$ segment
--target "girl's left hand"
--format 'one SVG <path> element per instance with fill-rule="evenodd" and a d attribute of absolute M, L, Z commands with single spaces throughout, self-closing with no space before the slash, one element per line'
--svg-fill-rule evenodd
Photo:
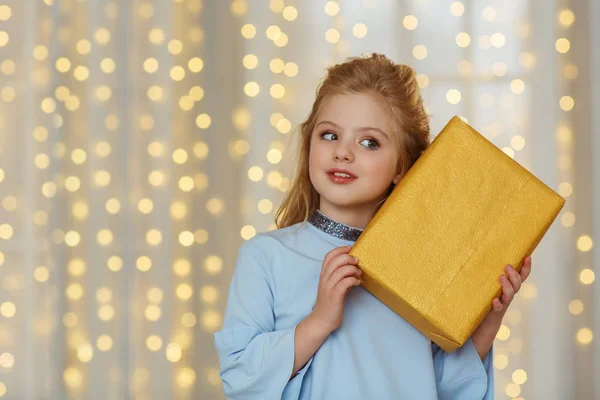
<path fill-rule="evenodd" d="M 502 324 L 503 318 L 516 293 L 520 290 L 522 284 L 527 278 L 531 271 L 531 257 L 526 257 L 519 273 L 510 265 L 505 266 L 506 275 L 501 275 L 500 280 L 502 291 L 501 297 L 493 299 L 491 309 L 477 328 L 472 335 L 473 343 L 482 361 L 491 347 Z"/>
<path fill-rule="evenodd" d="M 523 282 L 527 279 L 531 271 L 531 257 L 526 257 L 519 273 L 510 265 L 505 266 L 506 275 L 500 275 L 500 281 L 502 288 L 502 294 L 499 298 L 495 298 L 492 303 L 492 312 L 500 313 L 504 314 L 515 296 L 519 291 Z"/>

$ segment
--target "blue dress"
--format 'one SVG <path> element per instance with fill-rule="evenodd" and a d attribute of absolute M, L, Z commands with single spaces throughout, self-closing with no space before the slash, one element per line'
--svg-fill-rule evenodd
<path fill-rule="evenodd" d="M 274 399 L 297 400 L 341 399 L 348 400 L 383 399 L 432 400 L 436 399 L 489 400 L 494 399 L 493 346 L 482 362 L 470 338 L 463 346 L 448 354 L 362 287 L 353 287 L 346 298 L 341 326 L 329 335 L 308 363 L 290 380 L 294 362 L 294 336 L 296 326 L 311 313 L 316 300 L 320 273 L 324 256 L 335 247 L 351 245 L 355 242 L 343 236 L 335 236 L 307 221 L 284 228 L 259 234 L 242 244 L 238 253 L 221 331 L 214 333 L 214 343 L 220 358 L 220 376 L 227 399 L 266 400 Z"/>

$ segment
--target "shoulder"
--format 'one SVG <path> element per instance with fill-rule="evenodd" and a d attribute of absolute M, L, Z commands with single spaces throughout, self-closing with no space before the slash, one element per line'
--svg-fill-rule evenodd
<path fill-rule="evenodd" d="M 275 256 L 292 251 L 296 252 L 298 248 L 303 246 L 307 239 L 307 222 L 300 222 L 293 225 L 283 228 L 258 233 L 250 239 L 244 242 L 240 247 L 240 253 L 254 253 L 264 261 L 267 261 Z"/>
<path fill-rule="evenodd" d="M 276 249 L 281 246 L 289 246 L 298 241 L 299 238 L 305 236 L 306 222 L 300 222 L 287 227 L 258 233 L 250 239 L 244 242 L 241 247 L 244 248 L 252 248 L 259 252 L 274 250 L 273 245 Z"/>
<path fill-rule="evenodd" d="M 281 265 L 281 260 L 283 259 L 293 263 L 300 243 L 299 237 L 303 237 L 307 233 L 303 233 L 304 226 L 300 223 L 288 227 L 259 233 L 242 243 L 239 248 L 236 265 L 237 270 L 258 272 L 269 280 L 273 272 L 273 265 Z"/>

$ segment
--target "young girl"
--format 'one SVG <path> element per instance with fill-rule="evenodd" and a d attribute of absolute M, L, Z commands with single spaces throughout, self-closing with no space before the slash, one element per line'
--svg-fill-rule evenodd
<path fill-rule="evenodd" d="M 449 355 L 362 287 L 357 260 L 348 254 L 353 244 L 397 184 L 430 143 L 429 125 L 413 70 L 406 65 L 397 65 L 383 55 L 374 54 L 368 57 L 352 58 L 328 69 L 328 76 L 320 85 L 310 116 L 301 126 L 301 141 L 296 177 L 276 216 L 278 230 L 258 234 L 240 247 L 226 307 L 223 328 L 213 336 L 220 359 L 220 373 L 225 393 L 229 399 L 419 399 L 493 399 L 494 384 L 492 344 L 508 305 L 530 271 L 530 261 L 526 260 L 520 276 L 512 267 L 506 270 L 510 280 L 501 280 L 503 296 L 494 300 L 491 312 L 463 346 Z"/>

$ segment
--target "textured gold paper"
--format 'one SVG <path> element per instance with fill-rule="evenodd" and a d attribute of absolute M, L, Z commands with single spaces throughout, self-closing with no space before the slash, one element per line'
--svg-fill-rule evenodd
<path fill-rule="evenodd" d="M 564 199 L 458 117 L 453 117 L 403 178 L 355 243 L 349 254 L 359 258 L 358 266 L 362 269 L 363 287 L 405 319 L 447 352 L 451 352 L 465 343 L 491 308 L 492 300 L 503 292 L 498 279 L 507 263 L 520 270 L 524 258 L 533 252 L 565 204 Z"/>

